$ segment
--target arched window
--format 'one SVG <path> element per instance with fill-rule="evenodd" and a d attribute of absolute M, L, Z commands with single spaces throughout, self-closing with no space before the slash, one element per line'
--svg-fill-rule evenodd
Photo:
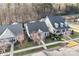
<path fill-rule="evenodd" d="M 62 28 L 64 24 L 62 23 L 60 23 L 60 25 Z"/>
<path fill-rule="evenodd" d="M 68 25 L 66 21 L 65 24 L 66 28 Z"/>
<path fill-rule="evenodd" d="M 59 25 L 58 24 L 58 23 L 56 23 L 54 24 L 57 29 Z"/>

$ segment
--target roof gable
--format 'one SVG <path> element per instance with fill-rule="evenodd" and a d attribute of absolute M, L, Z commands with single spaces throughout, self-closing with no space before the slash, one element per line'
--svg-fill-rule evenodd
<path fill-rule="evenodd" d="M 10 31 L 11 30 L 7 28 L 1 35 L 0 37 L 1 39 L 14 37 L 16 36 Z"/>
<path fill-rule="evenodd" d="M 5 25 L 0 26 L 0 35 L 3 33 L 8 26 L 7 24 Z"/>
<path fill-rule="evenodd" d="M 4 32 L 6 28 L 10 29 L 14 34 L 14 35 L 18 35 L 19 33 L 23 32 L 23 29 L 22 24 L 17 23 L 17 24 L 8 25 L 4 25 L 0 26 L 0 35 Z"/>

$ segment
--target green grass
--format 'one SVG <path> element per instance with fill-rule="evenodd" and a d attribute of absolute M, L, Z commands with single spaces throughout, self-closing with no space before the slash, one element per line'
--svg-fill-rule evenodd
<path fill-rule="evenodd" d="M 31 50 L 22 52 L 16 53 L 15 52 L 14 56 L 20 56 L 27 55 L 37 52 L 44 50 L 44 48 L 42 47 L 40 48 Z M 48 49 L 51 48 L 59 47 L 59 44 L 54 44 L 56 45 L 47 46 Z M 19 48 L 15 50 L 21 50 Z M 28 47 L 27 46 L 27 48 L 28 48 Z M 22 48 L 21 47 L 21 49 L 22 49 Z"/>
<path fill-rule="evenodd" d="M 14 54 L 14 56 L 20 56 L 27 55 L 40 51 L 45 50 L 42 48 L 37 48 L 39 49 L 35 49 L 31 50 L 18 53 Z M 51 48 L 59 47 L 59 44 L 54 44 L 56 45 L 52 45 L 47 47 L 48 49 Z"/>
<path fill-rule="evenodd" d="M 35 49 L 31 50 L 18 53 L 14 54 L 16 56 L 20 56 L 29 54 L 34 53 L 38 51 L 40 51 L 44 49 L 42 48 L 38 48 L 40 49 Z M 17 50 L 25 48 L 32 47 L 34 45 L 32 44 L 34 43 L 25 41 L 24 46 L 23 48 L 22 46 L 22 48 L 18 46 L 19 47 L 15 47 L 15 50 Z M 69 36 L 72 38 L 74 38 L 79 37 L 79 33 L 78 32 L 74 32 L 74 34 Z M 54 42 L 56 41 L 52 40 L 50 37 L 46 39 L 45 43 L 49 43 Z M 54 44 L 56 45 L 47 46 L 48 49 L 51 48 L 59 47 L 61 45 L 59 44 Z"/>
<path fill-rule="evenodd" d="M 21 56 L 30 54 L 43 50 L 43 48 L 37 48 L 39 49 L 35 49 L 31 50 L 18 53 L 14 54 L 14 56 Z"/>
<path fill-rule="evenodd" d="M 45 43 L 50 43 L 55 41 L 50 38 L 47 38 L 45 41 Z"/>
<path fill-rule="evenodd" d="M 27 40 L 25 40 L 23 44 L 23 47 L 22 47 L 18 44 L 15 45 L 14 50 L 18 50 L 31 47 L 35 46 L 37 45 L 35 45 L 31 42 L 27 42 Z"/>
<path fill-rule="evenodd" d="M 59 44 L 54 44 L 56 45 L 51 45 L 47 47 L 48 49 L 51 48 L 59 47 Z"/>
<path fill-rule="evenodd" d="M 27 42 L 27 40 L 25 40 L 23 44 L 23 47 L 19 47 L 21 46 L 17 43 L 14 48 L 14 51 L 22 49 L 31 47 L 35 46 L 39 46 L 38 45 L 34 45 L 33 42 Z M 33 53 L 38 51 L 45 50 L 42 48 L 38 48 L 40 49 L 35 49 L 31 50 L 18 53 L 14 54 L 14 56 L 20 56 Z M 50 37 L 46 39 L 45 42 L 46 43 L 56 42 L 54 40 L 53 41 Z M 58 47 L 60 45 L 58 44 L 54 44 L 56 45 L 52 45 L 47 47 L 48 49 L 51 48 Z"/>
<path fill-rule="evenodd" d="M 14 56 L 20 56 L 29 54 L 34 53 L 45 49 L 43 48 L 37 48 L 39 49 L 35 49 L 31 50 L 18 53 L 14 54 Z M 32 42 L 29 42 L 25 41 L 24 43 L 24 47 L 21 47 L 18 45 L 15 46 L 15 50 L 18 50 L 26 48 L 33 47 L 34 46 Z M 54 41 L 53 40 L 52 41 L 49 37 L 48 39 L 46 39 L 45 43 L 49 43 Z M 48 49 L 51 48 L 57 47 L 59 44 L 55 45 L 52 45 L 47 47 Z M 36 44 L 36 46 L 37 46 L 37 45 Z"/>
<path fill-rule="evenodd" d="M 33 42 L 27 42 L 27 40 L 25 40 L 23 44 L 23 47 L 19 47 L 21 46 L 18 44 L 15 45 L 14 50 L 18 50 L 31 47 L 35 46 L 39 46 L 38 45 L 34 45 Z M 47 43 L 56 42 L 50 38 L 47 38 L 45 41 L 45 43 Z"/>
<path fill-rule="evenodd" d="M 75 38 L 79 37 L 79 33 L 78 32 L 74 32 L 74 34 L 69 36 L 72 38 Z"/>
<path fill-rule="evenodd" d="M 27 40 L 25 40 L 23 44 L 23 47 L 21 47 L 17 42 L 14 46 L 14 51 L 19 50 L 26 48 L 32 47 L 36 45 L 32 45 L 34 44 L 31 42 L 27 42 Z M 6 52 L 10 52 L 10 47 L 8 47 L 8 50 L 7 48 Z M 24 53 L 25 53 L 25 52 L 24 51 Z"/>
<path fill-rule="evenodd" d="M 14 56 L 20 56 L 33 53 L 43 50 L 45 49 L 41 48 L 37 48 L 39 49 L 35 49 L 31 50 L 18 53 L 14 54 Z M 25 41 L 23 45 L 25 46 L 23 47 L 18 46 L 20 45 L 15 45 L 15 46 L 14 50 L 18 50 L 31 47 L 36 46 L 38 45 L 34 45 L 32 44 L 34 43 Z M 47 42 L 46 43 L 52 42 L 50 41 L 52 40 L 47 40 Z"/>

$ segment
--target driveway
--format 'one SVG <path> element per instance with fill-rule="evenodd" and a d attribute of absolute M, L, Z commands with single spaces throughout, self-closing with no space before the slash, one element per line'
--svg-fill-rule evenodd
<path fill-rule="evenodd" d="M 68 22 L 69 25 L 74 31 L 79 32 L 79 24 L 71 23 L 73 22 Z"/>

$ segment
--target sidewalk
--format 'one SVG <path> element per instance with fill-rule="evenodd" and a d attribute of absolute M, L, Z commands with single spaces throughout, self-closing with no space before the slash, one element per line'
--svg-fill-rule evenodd
<path fill-rule="evenodd" d="M 49 51 L 45 50 L 47 51 L 42 51 L 35 53 L 34 53 L 28 56 L 79 56 L 79 44 L 78 46 L 70 47 L 72 48 L 64 47 L 63 47 L 57 50 L 58 49 L 54 50 L 47 50 Z"/>
<path fill-rule="evenodd" d="M 75 56 L 79 56 L 79 51 L 78 53 L 79 49 L 79 44 L 78 46 L 72 47 L 71 48 L 65 47 L 61 47 L 61 46 L 56 48 L 52 48 L 38 52 L 31 54 L 27 55 L 30 56 L 66 56 L 70 55 L 73 56 L 71 55 Z M 75 39 L 67 40 L 61 43 L 64 43 L 75 40 L 78 40 L 79 38 L 73 38 Z M 61 51 L 60 52 L 60 50 L 61 50 Z M 70 52 L 70 53 L 69 54 L 69 52 Z"/>

